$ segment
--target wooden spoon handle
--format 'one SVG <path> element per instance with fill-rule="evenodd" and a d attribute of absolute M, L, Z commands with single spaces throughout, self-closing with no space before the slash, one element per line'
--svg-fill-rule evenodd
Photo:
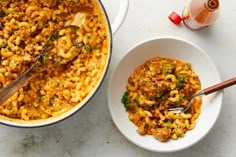
<path fill-rule="evenodd" d="M 222 82 L 207 88 L 203 90 L 204 94 L 207 95 L 209 94 L 217 91 L 228 87 L 233 85 L 236 84 L 236 77 L 232 78 L 228 80 Z"/>

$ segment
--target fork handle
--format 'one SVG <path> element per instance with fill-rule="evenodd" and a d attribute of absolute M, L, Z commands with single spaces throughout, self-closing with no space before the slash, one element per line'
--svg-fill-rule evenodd
<path fill-rule="evenodd" d="M 228 80 L 222 82 L 214 85 L 203 90 L 204 94 L 207 95 L 222 89 L 226 88 L 235 84 L 236 84 L 236 77 L 235 77 L 233 78 L 232 78 Z"/>

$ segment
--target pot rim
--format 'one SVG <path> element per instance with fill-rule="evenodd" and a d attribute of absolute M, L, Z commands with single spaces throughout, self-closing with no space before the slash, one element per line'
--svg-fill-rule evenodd
<path fill-rule="evenodd" d="M 102 75 L 99 81 L 95 87 L 94 87 L 92 92 L 88 93 L 90 94 L 84 98 L 84 100 L 68 111 L 60 115 L 55 117 L 51 117 L 46 119 L 36 120 L 31 120 L 27 121 L 19 119 L 10 118 L 5 116 L 0 115 L 0 124 L 4 124 L 2 125 L 18 128 L 37 128 L 44 127 L 58 123 L 65 120 L 74 115 L 79 111 L 86 105 L 88 104 L 90 100 L 94 97 L 100 88 L 104 81 L 108 71 L 110 65 L 112 53 L 112 47 L 113 49 L 112 40 L 113 42 L 112 34 L 111 25 L 108 15 L 104 6 L 101 1 L 102 0 L 99 0 L 95 2 L 98 7 L 100 10 L 104 18 L 106 25 L 109 38 L 109 46 L 107 62 Z"/>

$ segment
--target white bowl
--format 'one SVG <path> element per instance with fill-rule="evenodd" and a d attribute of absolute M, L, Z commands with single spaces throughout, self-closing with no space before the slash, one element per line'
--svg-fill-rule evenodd
<path fill-rule="evenodd" d="M 128 114 L 121 102 L 121 98 L 126 88 L 127 79 L 134 70 L 137 67 L 142 64 L 147 60 L 157 56 L 162 57 L 175 59 L 190 62 L 194 71 L 198 74 L 201 82 L 202 89 L 221 82 L 220 76 L 214 63 L 204 51 L 197 46 L 185 40 L 171 37 L 162 37 L 160 38 L 152 39 L 139 44 L 133 48 L 125 55 L 116 68 L 112 75 L 109 83 L 108 96 L 108 102 L 110 113 L 114 122 L 122 134 L 133 143 L 147 150 L 158 152 L 172 152 L 185 149 L 200 141 L 211 129 L 215 123 L 219 115 L 221 109 L 223 94 L 222 92 L 218 92 L 202 97 L 203 102 L 202 103 L 201 113 L 197 121 L 196 127 L 192 130 L 187 132 L 185 136 L 176 140 L 169 140 L 166 142 L 160 142 L 152 136 L 148 135 L 142 136 L 137 133 L 137 128 L 128 118 Z"/>

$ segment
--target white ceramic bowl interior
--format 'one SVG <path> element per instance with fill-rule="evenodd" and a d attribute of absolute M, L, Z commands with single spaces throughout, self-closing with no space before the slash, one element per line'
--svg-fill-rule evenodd
<path fill-rule="evenodd" d="M 108 102 L 110 113 L 114 122 L 122 134 L 132 142 L 141 147 L 148 150 L 158 152 L 172 152 L 186 149 L 199 141 L 208 133 L 215 123 L 220 112 L 222 103 L 223 93 L 219 92 L 203 97 L 203 101 L 201 111 L 202 111 L 197 121 L 196 127 L 192 130 L 186 133 L 185 137 L 174 140 L 170 140 L 166 142 L 160 142 L 150 135 L 142 136 L 136 132 L 137 128 L 128 118 L 128 114 L 121 102 L 121 98 L 125 90 L 127 80 L 130 75 L 135 69 L 137 67 L 142 64 L 147 60 L 157 56 L 162 57 L 176 59 L 183 61 L 190 62 L 194 71 L 197 73 L 200 78 L 202 89 L 220 82 L 221 80 L 220 76 L 214 63 L 204 51 L 194 44 L 184 40 L 173 37 L 162 37 L 160 38 L 152 39 L 142 42 L 130 50 L 123 58 L 117 66 L 112 75 L 109 83 L 108 96 Z"/>

